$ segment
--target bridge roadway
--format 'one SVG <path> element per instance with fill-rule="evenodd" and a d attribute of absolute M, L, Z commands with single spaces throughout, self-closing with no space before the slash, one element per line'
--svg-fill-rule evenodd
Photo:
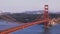
<path fill-rule="evenodd" d="M 21 30 L 30 26 L 37 25 L 35 24 L 40 24 L 47 21 L 48 20 L 40 20 L 42 21 L 38 21 L 29 23 L 19 26 L 14 27 L 12 28 L 6 29 L 1 32 L 0 33 L 1 34 L 8 34 L 15 31 L 20 30 Z"/>

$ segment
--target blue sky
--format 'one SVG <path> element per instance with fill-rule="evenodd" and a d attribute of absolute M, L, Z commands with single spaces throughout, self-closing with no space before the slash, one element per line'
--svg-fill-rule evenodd
<path fill-rule="evenodd" d="M 31 11 L 39 10 L 43 10 L 45 8 L 43 6 L 46 4 L 50 5 L 49 6 L 49 11 L 53 12 L 51 11 L 55 12 L 59 12 L 60 10 L 60 0 L 0 0 L 0 10 L 4 12 L 14 12 L 14 13 L 18 12 Z"/>

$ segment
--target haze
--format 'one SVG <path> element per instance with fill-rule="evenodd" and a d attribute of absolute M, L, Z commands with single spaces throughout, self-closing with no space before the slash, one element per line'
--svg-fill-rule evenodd
<path fill-rule="evenodd" d="M 29 11 L 42 10 L 45 8 L 43 6 L 46 4 L 50 5 L 49 6 L 49 11 L 52 12 L 59 12 L 60 10 L 60 0 L 0 0 L 0 13 L 1 11 L 6 12 L 17 13 L 21 12 L 20 13 L 22 12 Z"/>

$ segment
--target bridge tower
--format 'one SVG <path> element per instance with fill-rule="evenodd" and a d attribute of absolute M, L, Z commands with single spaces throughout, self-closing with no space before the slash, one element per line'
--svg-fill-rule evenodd
<path fill-rule="evenodd" d="M 46 20 L 46 22 L 44 22 L 44 27 L 48 27 L 49 23 L 48 25 L 49 21 L 49 17 L 48 10 L 49 12 L 48 7 L 48 5 L 44 5 L 44 20 Z"/>

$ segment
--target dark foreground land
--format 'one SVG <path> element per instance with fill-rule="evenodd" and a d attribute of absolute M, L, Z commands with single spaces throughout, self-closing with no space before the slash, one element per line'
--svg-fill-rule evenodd
<path fill-rule="evenodd" d="M 29 14 L 19 13 L 16 13 L 12 14 L 6 14 L 5 16 L 5 14 L 0 16 L 0 20 L 1 19 L 3 18 L 1 16 L 8 18 L 7 17 L 7 16 L 11 16 L 12 17 L 18 21 L 26 23 L 29 22 L 40 20 L 42 20 L 44 16 L 42 15 L 44 14 Z M 60 14 L 56 14 L 50 13 L 49 16 L 50 19 L 55 18 L 60 18 Z"/>
<path fill-rule="evenodd" d="M 4 19 L 1 17 L 2 16 L 7 18 L 7 16 L 11 16 L 12 17 L 18 21 L 26 23 L 28 22 L 37 21 L 38 19 L 41 20 L 43 19 L 43 14 L 29 14 L 19 13 L 16 13 L 12 14 L 5 14 L 0 16 L 0 18 L 0 19 Z M 60 14 L 56 14 L 51 13 L 49 14 L 49 18 L 52 18 L 50 19 L 55 18 L 60 18 Z"/>

